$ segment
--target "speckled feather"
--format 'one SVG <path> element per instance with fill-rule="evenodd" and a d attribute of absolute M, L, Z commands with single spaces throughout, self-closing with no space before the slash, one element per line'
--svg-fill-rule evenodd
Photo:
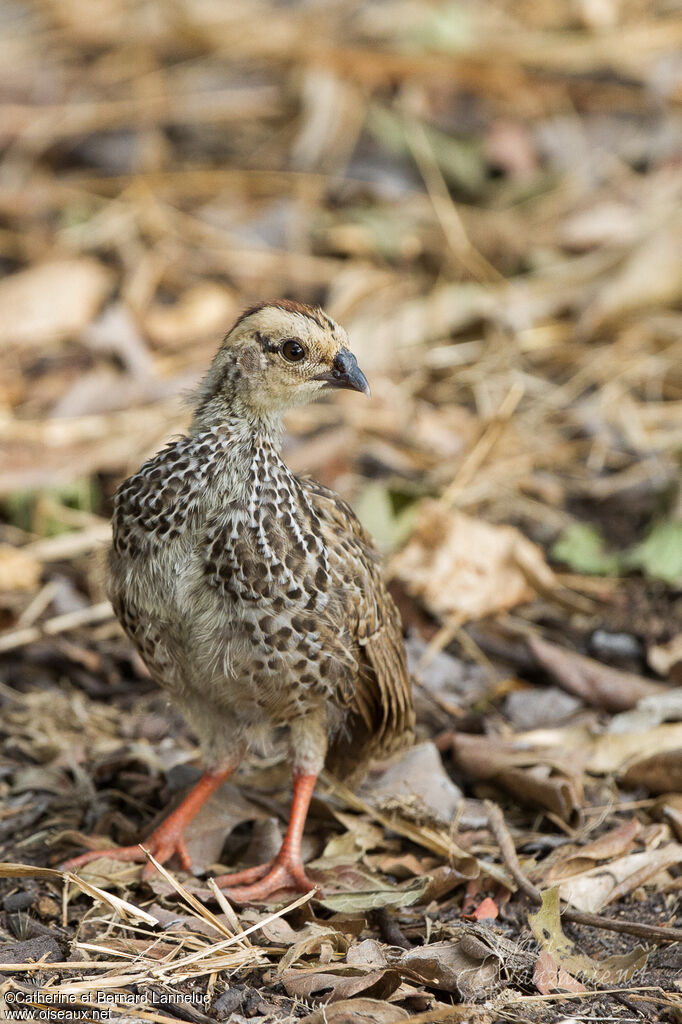
<path fill-rule="evenodd" d="M 235 325 L 246 341 L 223 346 L 199 394 L 192 432 L 168 445 L 122 485 L 115 498 L 113 549 L 110 558 L 110 594 L 115 611 L 157 682 L 178 702 L 199 738 L 207 766 L 218 766 L 281 726 L 289 726 L 294 769 L 317 772 L 325 763 L 340 775 L 354 774 L 369 757 L 385 755 L 410 740 L 413 724 L 411 696 L 398 613 L 384 585 L 374 545 L 347 504 L 320 483 L 293 475 L 280 456 L 277 410 L 253 414 L 239 402 L 245 374 L 273 373 L 275 347 L 261 328 L 275 307 L 302 333 L 302 321 L 314 317 L 316 330 L 334 333 L 341 330 L 321 312 L 292 304 L 250 310 Z M 345 336 L 333 340 L 332 349 L 343 345 Z"/>

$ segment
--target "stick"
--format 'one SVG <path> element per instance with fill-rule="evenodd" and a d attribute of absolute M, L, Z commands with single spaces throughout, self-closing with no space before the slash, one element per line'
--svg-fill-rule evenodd
<path fill-rule="evenodd" d="M 113 610 L 109 602 L 105 601 L 88 607 L 54 617 L 37 626 L 32 626 L 8 631 L 0 636 L 0 652 L 6 652 L 38 641 L 48 636 L 54 636 L 80 627 L 105 621 L 113 617 Z"/>
<path fill-rule="evenodd" d="M 627 934 L 655 942 L 682 942 L 682 929 L 611 919 L 603 916 L 566 907 L 562 911 L 561 915 L 563 919 L 574 923 Z M 490 801 L 485 801 L 489 826 L 499 845 L 504 862 L 520 889 L 536 905 L 542 904 L 542 893 L 525 875 L 520 865 L 513 840 L 499 807 Z"/>

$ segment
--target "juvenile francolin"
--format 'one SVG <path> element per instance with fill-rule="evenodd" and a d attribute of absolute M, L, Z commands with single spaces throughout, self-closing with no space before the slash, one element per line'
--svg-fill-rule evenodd
<path fill-rule="evenodd" d="M 347 504 L 319 482 L 292 474 L 280 457 L 281 416 L 287 408 L 308 402 L 326 388 L 344 388 L 370 394 L 367 382 L 348 346 L 346 333 L 321 310 L 285 300 L 254 307 L 243 314 L 228 333 L 200 387 L 190 432 L 162 450 L 119 488 L 115 500 L 108 589 L 115 612 L 154 678 L 179 706 L 200 742 L 206 773 L 183 801 L 142 844 L 162 863 L 177 853 L 184 868 L 191 869 L 183 831 L 202 805 L 235 770 L 247 751 L 278 727 L 287 726 L 294 788 L 290 817 L 282 847 L 272 862 L 216 879 L 234 901 L 260 900 L 283 888 L 311 889 L 301 858 L 301 838 L 316 778 L 325 764 L 338 776 L 355 775 L 370 758 L 391 753 L 410 740 L 414 715 L 399 616 L 383 582 L 373 543 Z M 73 869 L 101 856 L 142 861 L 145 853 L 137 846 L 85 853 L 68 864 Z"/>

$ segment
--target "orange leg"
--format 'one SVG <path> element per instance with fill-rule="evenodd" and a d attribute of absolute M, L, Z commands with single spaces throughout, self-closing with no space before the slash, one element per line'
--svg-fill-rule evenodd
<path fill-rule="evenodd" d="M 234 771 L 236 766 L 232 765 L 220 771 L 206 772 L 195 786 L 179 805 L 142 844 L 160 863 L 165 863 L 177 852 L 182 866 L 186 870 L 191 870 L 191 860 L 185 843 L 184 832 L 187 826 L 205 803 Z M 66 862 L 62 867 L 66 870 L 75 870 L 97 859 L 105 857 L 110 859 L 127 862 L 145 861 L 146 857 L 140 845 L 89 851 Z M 153 865 L 148 862 L 143 873 L 145 878 L 154 872 Z"/>
<path fill-rule="evenodd" d="M 316 886 L 305 874 L 301 853 L 301 843 L 306 818 L 317 775 L 294 775 L 292 803 L 288 827 L 280 851 L 272 862 L 238 872 L 220 876 L 214 881 L 222 888 L 229 899 L 241 903 L 262 900 L 283 889 L 294 889 L 308 891 Z"/>

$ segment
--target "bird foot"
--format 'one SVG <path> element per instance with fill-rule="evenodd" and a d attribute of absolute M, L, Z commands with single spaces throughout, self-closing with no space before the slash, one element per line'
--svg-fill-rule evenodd
<path fill-rule="evenodd" d="M 306 892 L 319 887 L 307 877 L 300 857 L 280 855 L 273 861 L 239 872 L 227 874 L 217 877 L 215 881 L 229 899 L 238 903 L 259 902 L 283 890 L 292 890 Z"/>
<path fill-rule="evenodd" d="M 140 845 L 93 850 L 66 861 L 62 866 L 63 870 L 74 871 L 96 860 L 104 858 L 124 862 L 145 862 L 147 850 L 161 864 L 166 863 L 174 854 L 178 855 L 182 868 L 187 871 L 191 870 L 192 864 L 184 836 L 184 826 L 173 820 L 171 815 L 144 841 Z M 143 871 L 143 878 L 147 879 L 153 875 L 155 869 L 153 864 L 147 863 Z"/>

